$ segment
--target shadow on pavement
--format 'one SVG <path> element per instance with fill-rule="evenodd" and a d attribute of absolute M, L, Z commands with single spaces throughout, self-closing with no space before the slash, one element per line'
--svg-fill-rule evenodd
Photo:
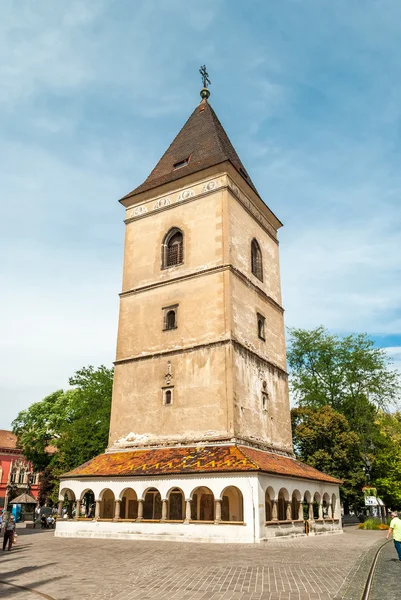
<path fill-rule="evenodd" d="M 40 586 L 64 579 L 60 576 L 39 578 L 35 580 L 26 580 L 22 583 L 20 577 L 35 573 L 36 574 L 41 569 L 58 565 L 54 562 L 45 564 L 45 565 L 14 568 L 14 565 L 9 564 L 13 561 L 11 556 L 9 561 L 8 556 L 6 560 L 0 562 L 0 597 L 10 597 L 19 594 L 21 598 L 25 588 L 27 595 L 30 590 L 39 592 L 46 597 L 46 593 L 40 590 Z M 1 590 L 3 586 L 7 589 Z M 25 550 L 22 547 L 20 551 Z M 11 551 L 16 553 L 16 550 Z M 49 599 L 53 597 L 48 596 Z"/>

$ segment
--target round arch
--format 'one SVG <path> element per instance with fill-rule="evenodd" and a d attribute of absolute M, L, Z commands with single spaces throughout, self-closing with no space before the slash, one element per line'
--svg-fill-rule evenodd
<path fill-rule="evenodd" d="M 319 509 L 321 501 L 321 496 L 319 492 L 315 492 L 314 496 L 313 497 L 313 515 L 314 519 L 319 519 Z"/>
<path fill-rule="evenodd" d="M 120 511 L 120 519 L 132 520 L 136 520 L 138 517 L 138 499 L 136 491 L 130 487 L 125 487 L 120 493 L 118 498 L 121 502 Z"/>
<path fill-rule="evenodd" d="M 184 493 L 182 489 L 178 487 L 173 487 L 168 491 L 167 496 L 167 519 L 173 521 L 184 521 L 185 511 L 185 498 Z"/>
<path fill-rule="evenodd" d="M 323 518 L 330 518 L 331 516 L 330 514 L 329 516 L 330 499 L 330 495 L 326 492 L 323 494 L 322 505 L 322 512 Z"/>
<path fill-rule="evenodd" d="M 81 504 L 84 509 L 84 513 L 86 518 L 93 518 L 95 515 L 95 494 L 91 488 L 86 488 L 81 492 L 80 497 Z"/>
<path fill-rule="evenodd" d="M 287 504 L 289 501 L 289 494 L 287 489 L 282 487 L 279 491 L 278 495 L 277 508 L 278 516 L 278 520 L 281 521 L 287 520 Z"/>
<path fill-rule="evenodd" d="M 109 488 L 105 488 L 99 493 L 100 507 L 100 519 L 113 519 L 115 512 L 115 496 L 113 491 Z"/>
<path fill-rule="evenodd" d="M 222 507 L 221 511 L 222 517 L 222 521 L 226 521 L 243 522 L 244 519 L 243 514 L 243 496 L 241 491 L 238 487 L 234 486 L 227 486 L 223 491 L 221 495 L 222 503 Z"/>
<path fill-rule="evenodd" d="M 191 500 L 191 520 L 198 521 L 214 521 L 215 517 L 215 500 L 213 492 L 207 487 L 203 486 L 199 486 L 192 491 L 190 496 Z"/>
<path fill-rule="evenodd" d="M 60 491 L 59 496 L 59 501 L 65 501 L 65 500 L 67 496 L 67 500 L 71 502 L 75 502 L 76 500 L 76 496 L 74 492 L 74 491 L 69 488 L 64 488 Z"/>
<path fill-rule="evenodd" d="M 148 487 L 143 493 L 143 520 L 160 520 L 162 516 L 162 502 L 161 495 L 158 489 L 154 487 Z"/>
<path fill-rule="evenodd" d="M 266 489 L 265 496 L 265 520 L 270 522 L 273 518 L 273 504 L 275 497 L 275 493 L 274 489 L 270 486 Z"/>
<path fill-rule="evenodd" d="M 292 520 L 296 521 L 297 520 L 303 520 L 302 496 L 299 490 L 295 489 L 292 493 L 291 502 L 291 516 Z"/>

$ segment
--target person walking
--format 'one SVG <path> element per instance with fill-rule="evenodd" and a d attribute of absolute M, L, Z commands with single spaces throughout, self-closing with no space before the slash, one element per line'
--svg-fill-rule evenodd
<path fill-rule="evenodd" d="M 7 543 L 8 541 L 8 551 L 11 551 L 13 540 L 14 542 L 14 538 L 16 527 L 15 521 L 14 519 L 14 515 L 10 515 L 9 521 L 5 523 L 3 543 L 3 551 L 5 551 Z"/>
<path fill-rule="evenodd" d="M 388 540 L 391 534 L 392 534 L 395 547 L 398 555 L 399 561 L 401 561 L 401 520 L 398 516 L 398 513 L 392 510 L 391 515 L 391 520 L 386 538 Z"/>

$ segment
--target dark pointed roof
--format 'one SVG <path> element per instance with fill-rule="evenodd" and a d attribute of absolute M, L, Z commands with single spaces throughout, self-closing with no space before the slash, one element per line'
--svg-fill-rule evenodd
<path fill-rule="evenodd" d="M 205 98 L 196 108 L 165 153 L 145 181 L 125 197 L 126 198 L 178 179 L 229 160 L 231 163 L 255 192 L 259 195 L 255 187 L 225 131 L 209 102 Z M 188 164 L 175 168 L 176 164 L 188 160 Z"/>

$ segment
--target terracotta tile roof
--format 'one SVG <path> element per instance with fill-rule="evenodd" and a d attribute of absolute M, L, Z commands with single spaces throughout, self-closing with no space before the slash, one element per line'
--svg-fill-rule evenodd
<path fill-rule="evenodd" d="M 257 194 L 258 193 L 254 185 L 213 109 L 207 100 L 203 100 L 195 109 L 192 114 L 148 177 L 141 185 L 125 196 L 122 200 L 161 185 L 226 161 L 230 161 L 237 170 Z M 174 170 L 174 165 L 189 158 L 188 164 Z"/>
<path fill-rule="evenodd" d="M 181 447 L 109 453 L 100 455 L 62 476 L 65 477 L 83 476 L 88 477 L 139 476 L 148 475 L 168 475 L 188 473 L 198 473 L 239 472 L 260 471 L 335 483 L 339 481 L 291 458 L 245 447 L 232 446 Z"/>
<path fill-rule="evenodd" d="M 21 450 L 17 448 L 17 438 L 11 431 L 5 430 L 0 430 L 0 448 L 7 449 L 14 449 L 18 451 L 16 452 L 21 452 Z"/>
<path fill-rule="evenodd" d="M 241 447 L 241 450 L 249 459 L 258 464 L 260 470 L 264 472 L 303 478 L 317 480 L 334 483 L 341 483 L 343 482 L 312 467 L 295 459 L 247 447 Z"/>

